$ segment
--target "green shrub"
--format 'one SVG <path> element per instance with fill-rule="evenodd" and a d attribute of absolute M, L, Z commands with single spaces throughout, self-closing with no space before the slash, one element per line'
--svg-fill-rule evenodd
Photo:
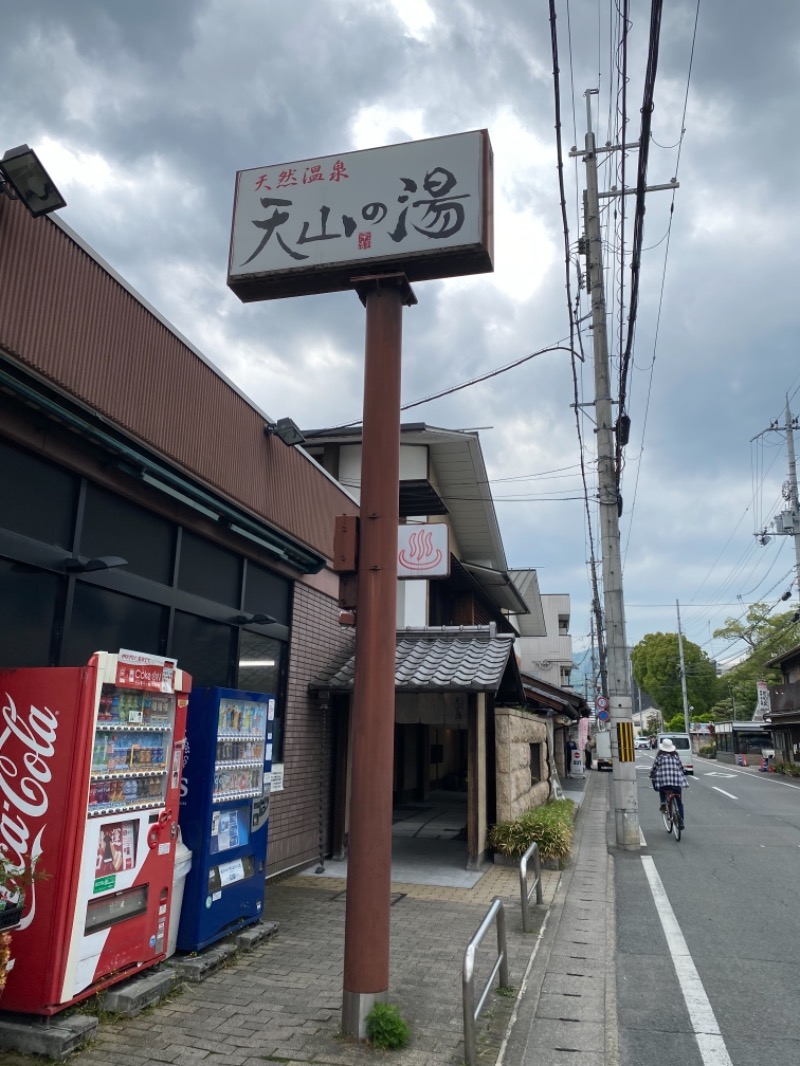
<path fill-rule="evenodd" d="M 410 1036 L 410 1030 L 408 1024 L 402 1019 L 398 1007 L 383 1003 L 376 1003 L 366 1017 L 366 1031 L 368 1039 L 374 1047 L 384 1050 L 391 1050 L 405 1047 L 408 1043 Z"/>
<path fill-rule="evenodd" d="M 712 759 L 716 759 L 716 746 L 713 744 L 700 746 L 698 754 L 702 757 Z"/>
<path fill-rule="evenodd" d="M 562 862 L 569 854 L 573 838 L 575 805 L 572 800 L 564 799 L 549 802 L 542 806 L 533 808 L 514 821 L 498 823 L 490 828 L 489 845 L 502 854 L 509 856 L 521 856 L 535 841 L 538 845 L 540 856 L 543 860 L 554 859 Z"/>

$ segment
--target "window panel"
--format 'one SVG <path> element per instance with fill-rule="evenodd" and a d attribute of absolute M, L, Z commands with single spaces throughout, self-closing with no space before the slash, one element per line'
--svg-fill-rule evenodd
<path fill-rule="evenodd" d="M 80 552 L 87 556 L 116 555 L 126 559 L 128 571 L 164 584 L 171 584 L 176 533 L 176 527 L 169 521 L 127 500 L 90 483 L 87 487 Z"/>
<path fill-rule="evenodd" d="M 51 573 L 2 559 L 0 563 L 0 597 L 6 621 L 0 628 L 0 667 L 51 666 L 50 653 L 53 624 L 65 580 Z"/>
<path fill-rule="evenodd" d="M 71 550 L 79 481 L 76 475 L 30 453 L 0 441 L 0 498 L 3 502 L 1 522 L 4 528 L 47 544 Z"/>
<path fill-rule="evenodd" d="M 244 610 L 250 614 L 267 613 L 284 625 L 289 625 L 291 584 L 287 579 L 255 564 L 248 563 L 246 572 L 244 604 Z"/>
<path fill-rule="evenodd" d="M 158 655 L 163 654 L 164 608 L 142 600 L 107 590 L 78 580 L 76 584 L 70 626 L 65 634 L 60 665 L 76 666 L 85 664 L 94 652 L 102 650 L 114 653 L 123 648 Z"/>
<path fill-rule="evenodd" d="M 176 612 L 174 620 L 172 638 L 169 654 L 175 657 L 180 668 L 188 671 L 192 677 L 193 685 L 199 687 L 235 687 L 232 664 L 232 651 L 236 630 L 227 625 L 210 621 L 188 613 Z"/>
<path fill-rule="evenodd" d="M 283 757 L 284 725 L 284 711 L 285 701 L 283 697 L 282 682 L 284 671 L 286 645 L 282 642 L 243 629 L 240 638 L 237 682 L 236 687 L 243 690 L 273 694 L 276 698 L 275 719 L 273 725 L 273 762 L 281 762 Z"/>
<path fill-rule="evenodd" d="M 241 593 L 241 559 L 236 555 L 189 531 L 184 529 L 181 540 L 178 587 L 183 590 L 234 608 L 239 606 Z"/>

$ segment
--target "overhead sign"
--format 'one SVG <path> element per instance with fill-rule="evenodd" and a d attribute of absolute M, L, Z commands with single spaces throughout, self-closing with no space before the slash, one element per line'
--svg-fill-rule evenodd
<path fill-rule="evenodd" d="M 462 134 L 239 171 L 237 175 L 227 283 L 243 302 L 348 289 L 354 277 L 400 270 L 412 281 L 492 271 L 492 150 L 486 129 Z"/>
<path fill-rule="evenodd" d="M 450 572 L 449 527 L 444 523 L 404 524 L 399 527 L 398 538 L 397 575 L 403 579 L 448 577 Z"/>

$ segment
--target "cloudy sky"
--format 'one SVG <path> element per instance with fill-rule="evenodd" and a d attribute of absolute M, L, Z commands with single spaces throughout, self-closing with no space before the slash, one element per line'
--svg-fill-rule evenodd
<path fill-rule="evenodd" d="M 349 292 L 242 305 L 225 285 L 235 173 L 243 169 L 485 128 L 495 150 L 495 273 L 415 285 L 419 304 L 404 314 L 403 401 L 407 404 L 517 362 L 546 346 L 569 343 L 564 241 L 556 162 L 555 101 L 548 3 L 521 0 L 177 0 L 33 0 L 3 4 L 1 150 L 25 142 L 37 149 L 69 204 L 60 216 L 236 384 L 273 417 L 290 416 L 302 427 L 329 426 L 361 418 L 364 312 Z M 743 0 L 668 0 L 661 23 L 647 184 L 679 183 L 679 189 L 648 194 L 627 411 L 633 423 L 625 458 L 621 528 L 628 643 L 656 630 L 675 630 L 678 599 L 686 635 L 721 660 L 736 653 L 710 633 L 753 600 L 777 602 L 793 580 L 792 538 L 775 536 L 763 547 L 753 535 L 780 510 L 788 466 L 784 433 L 760 433 L 783 417 L 787 393 L 800 413 L 796 286 L 800 270 L 796 93 L 800 71 L 800 7 L 795 0 L 773 0 L 768 11 Z M 510 567 L 536 566 L 543 592 L 570 593 L 576 648 L 588 647 L 590 542 L 586 531 L 571 358 L 556 350 L 407 412 L 404 418 L 446 428 L 479 428 Z M 626 93 L 620 75 L 619 20 L 608 0 L 556 0 L 571 292 L 576 297 L 585 166 L 567 154 L 586 134 L 585 89 L 598 89 L 591 117 L 600 144 L 622 141 L 619 108 L 626 97 L 626 144 L 638 139 L 650 29 L 650 3 L 630 0 Z M 629 307 L 633 197 L 627 197 L 624 228 L 617 201 L 605 200 L 606 276 L 614 396 Z M 597 536 L 595 456 L 591 406 L 579 407 L 593 528 Z M 587 363 L 577 364 L 578 404 L 593 401 L 592 337 L 586 319 L 580 324 Z M 600 167 L 600 189 L 622 186 L 622 154 L 613 152 Z M 625 185 L 635 184 L 638 152 L 625 155 Z M 578 318 L 590 309 L 581 291 Z"/>

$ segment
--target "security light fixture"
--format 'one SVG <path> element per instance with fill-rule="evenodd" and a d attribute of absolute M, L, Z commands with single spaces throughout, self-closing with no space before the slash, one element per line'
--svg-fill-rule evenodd
<path fill-rule="evenodd" d="M 114 556 L 104 556 L 93 558 L 89 558 L 78 556 L 64 558 L 64 570 L 70 573 L 85 573 L 111 569 L 128 565 L 128 561 L 123 558 Z"/>
<path fill-rule="evenodd" d="M 297 425 L 291 418 L 286 417 L 280 419 L 276 422 L 267 422 L 264 427 L 264 432 L 266 436 L 276 435 L 289 447 L 305 443 L 305 438 Z"/>
<path fill-rule="evenodd" d="M 253 614 L 237 614 L 230 619 L 231 623 L 242 626 L 251 624 L 264 625 L 276 622 L 276 618 L 265 613 L 257 613 Z"/>
<path fill-rule="evenodd" d="M 0 163 L 0 190 L 13 199 L 20 199 L 34 218 L 67 206 L 63 198 L 33 149 L 24 144 L 6 151 Z"/>

